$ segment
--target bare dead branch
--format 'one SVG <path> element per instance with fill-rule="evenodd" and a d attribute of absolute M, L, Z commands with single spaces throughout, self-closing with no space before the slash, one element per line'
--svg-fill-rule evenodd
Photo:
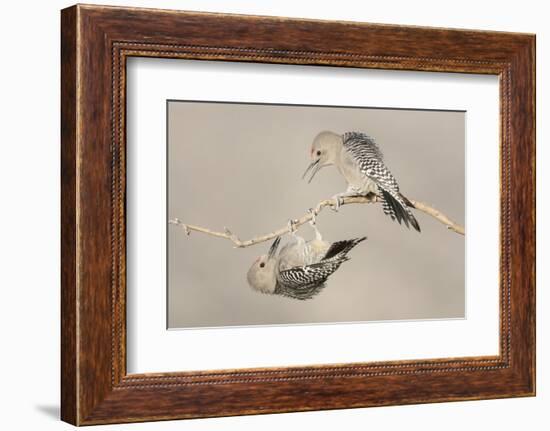
<path fill-rule="evenodd" d="M 425 213 L 433 217 L 437 220 L 443 224 L 450 230 L 462 235 L 465 235 L 465 229 L 463 226 L 459 225 L 450 219 L 444 214 L 438 210 L 424 203 L 418 201 L 410 200 L 416 209 Z"/>
<path fill-rule="evenodd" d="M 199 226 L 183 223 L 178 218 L 169 220 L 169 223 L 181 227 L 188 236 L 191 231 L 200 232 L 209 235 L 230 240 L 236 248 L 242 248 L 268 241 L 291 232 L 291 226 L 288 225 L 275 231 L 246 240 L 241 240 L 226 227 L 223 232 L 216 231 Z M 464 235 L 465 231 L 463 227 L 450 220 L 446 215 L 424 203 L 417 201 L 410 200 L 415 208 L 433 217 L 444 225 L 449 229 L 459 234 Z M 310 212 L 298 219 L 293 220 L 293 227 L 297 228 L 302 225 L 309 222 L 326 207 L 335 208 L 337 202 L 333 199 L 327 199 L 319 202 L 312 212 Z M 340 206 L 352 204 L 366 204 L 380 202 L 380 198 L 375 195 L 371 194 L 367 196 L 362 196 L 346 197 L 342 198 Z"/>

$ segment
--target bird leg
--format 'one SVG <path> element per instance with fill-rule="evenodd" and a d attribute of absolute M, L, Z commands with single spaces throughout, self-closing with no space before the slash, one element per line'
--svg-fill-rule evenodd
<path fill-rule="evenodd" d="M 296 234 L 297 231 L 296 226 L 297 220 L 291 219 L 289 219 L 288 224 L 288 229 L 293 238 L 293 241 L 297 244 L 298 248 L 298 249 L 303 250 L 306 246 L 306 242 L 304 238 Z"/>
<path fill-rule="evenodd" d="M 334 206 L 330 207 L 334 210 L 332 211 L 338 212 L 343 202 L 343 198 L 345 197 L 349 197 L 362 196 L 355 191 L 348 190 L 345 192 L 339 193 L 333 196 L 332 197 L 332 198 L 335 202 Z"/>
<path fill-rule="evenodd" d="M 290 219 L 288 221 L 288 227 L 289 233 L 290 233 L 294 236 L 296 236 L 296 228 L 295 223 L 296 225 L 296 220 Z"/>
<path fill-rule="evenodd" d="M 316 240 L 322 241 L 322 236 L 316 224 L 316 215 L 317 215 L 314 209 L 311 208 L 307 210 L 311 215 L 311 219 L 309 222 L 310 226 L 311 225 L 315 232 L 315 236 Z"/>

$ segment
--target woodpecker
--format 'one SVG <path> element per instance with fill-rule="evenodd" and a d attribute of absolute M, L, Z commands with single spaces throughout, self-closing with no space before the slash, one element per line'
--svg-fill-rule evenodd
<path fill-rule="evenodd" d="M 358 244 L 367 238 L 365 237 L 335 242 L 331 244 L 323 240 L 318 230 L 315 228 L 316 234 L 315 240 L 307 241 L 293 232 L 293 240 L 284 245 L 278 253 L 278 249 L 281 241 L 281 237 L 277 237 L 270 247 L 268 254 L 258 257 L 250 268 L 247 274 L 248 284 L 257 292 L 284 296 L 299 300 L 305 300 L 310 299 L 320 292 L 325 286 L 326 279 L 337 270 L 343 262 L 349 260 L 348 252 Z"/>
<path fill-rule="evenodd" d="M 420 226 L 410 209 L 415 207 L 400 191 L 396 180 L 383 161 L 383 155 L 372 137 L 360 132 L 348 132 L 341 135 L 329 131 L 325 131 L 318 134 L 313 141 L 310 152 L 311 162 L 304 174 L 303 179 L 311 170 L 310 182 L 319 170 L 327 166 L 335 165 L 348 184 L 347 190 L 334 196 L 337 211 L 341 203 L 341 198 L 348 196 L 363 196 L 373 193 L 381 199 L 384 213 L 399 223 L 403 222 L 408 227 L 410 225 L 420 233 Z"/>

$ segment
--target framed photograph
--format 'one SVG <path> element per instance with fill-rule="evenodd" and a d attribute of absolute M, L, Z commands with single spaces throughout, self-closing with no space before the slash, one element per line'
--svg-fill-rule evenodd
<path fill-rule="evenodd" d="M 62 420 L 83 425 L 528 396 L 535 395 L 535 35 L 81 5 L 62 10 L 62 186 Z"/>

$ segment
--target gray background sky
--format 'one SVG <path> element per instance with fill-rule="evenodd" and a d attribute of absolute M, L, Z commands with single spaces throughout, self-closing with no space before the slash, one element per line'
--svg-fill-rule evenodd
<path fill-rule="evenodd" d="M 461 112 L 210 103 L 169 101 L 168 106 L 168 155 L 169 173 L 168 217 L 217 230 L 227 226 L 242 239 L 273 231 L 303 214 L 320 200 L 345 190 L 345 183 L 334 167 L 322 169 L 310 185 L 300 177 L 308 164 L 309 147 L 318 131 L 364 131 L 375 138 L 385 156 L 385 162 L 396 178 L 405 196 L 431 204 L 462 225 L 465 221 L 465 113 Z M 187 238 L 179 227 L 168 226 L 168 327 L 173 328 L 212 326 L 307 323 L 465 317 L 465 238 L 447 230 L 433 218 L 415 211 L 423 233 L 411 232 L 385 216 L 380 205 L 346 205 L 337 214 L 326 208 L 318 217 L 318 225 L 326 240 L 333 241 L 367 235 L 368 239 L 350 253 L 351 258 L 329 280 L 327 287 L 312 300 L 302 301 L 254 292 L 246 283 L 246 273 L 256 256 L 266 253 L 270 242 L 243 249 L 234 249 L 229 241 L 194 232 Z M 306 224 L 298 232 L 308 239 L 314 234 Z"/>

